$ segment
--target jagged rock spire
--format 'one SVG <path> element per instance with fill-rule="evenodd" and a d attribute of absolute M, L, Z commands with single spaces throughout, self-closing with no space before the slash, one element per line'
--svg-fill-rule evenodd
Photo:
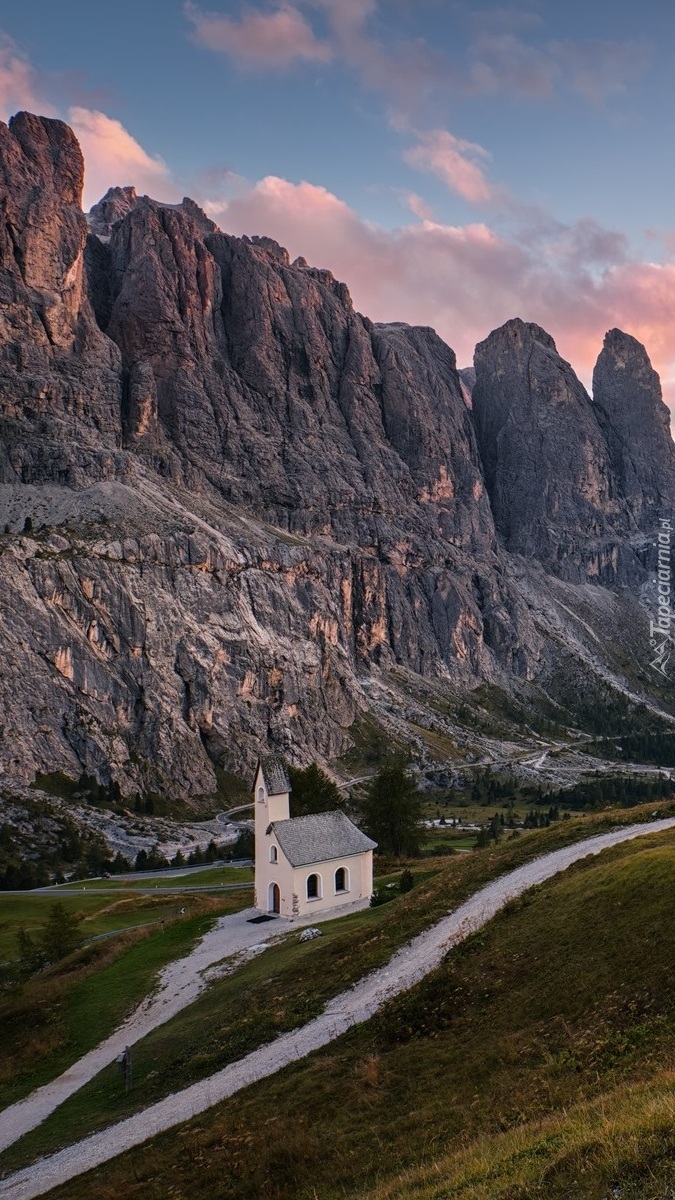
<path fill-rule="evenodd" d="M 651 525 L 661 509 L 672 510 L 675 506 L 675 445 L 670 433 L 670 413 L 663 400 L 659 376 L 653 369 L 645 348 L 637 339 L 615 327 L 607 333 L 593 374 L 593 401 L 608 444 L 612 467 L 623 495 L 637 522 L 644 527 Z"/>

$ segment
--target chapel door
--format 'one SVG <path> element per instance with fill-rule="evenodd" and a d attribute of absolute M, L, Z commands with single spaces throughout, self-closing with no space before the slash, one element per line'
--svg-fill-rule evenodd
<path fill-rule="evenodd" d="M 271 889 L 271 913 L 280 914 L 280 890 L 278 885 L 274 883 Z"/>

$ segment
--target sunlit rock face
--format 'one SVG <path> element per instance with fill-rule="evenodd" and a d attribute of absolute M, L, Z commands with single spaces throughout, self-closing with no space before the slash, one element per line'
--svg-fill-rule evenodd
<path fill-rule="evenodd" d="M 300 761 L 334 758 L 350 747 L 353 720 L 374 702 L 373 682 L 432 678 L 454 693 L 486 681 L 503 687 L 538 676 L 550 650 L 523 589 L 523 561 L 574 581 L 637 582 L 641 571 L 631 539 L 642 519 L 608 430 L 621 424 L 608 401 L 592 403 L 544 330 L 515 321 L 490 336 L 476 351 L 476 377 L 459 378 L 454 353 L 430 328 L 374 324 L 354 310 L 346 286 L 264 237 L 236 238 L 221 232 L 191 200 L 166 206 L 125 188 L 112 189 L 85 220 L 80 210 L 82 160 L 78 143 L 64 124 L 22 114 L 0 130 L 0 177 L 5 198 L 0 230 L 0 502 L 0 649 L 2 653 L 0 770 L 30 780 L 38 770 L 118 779 L 125 795 L 146 788 L 194 798 L 215 790 L 214 763 L 241 770 L 267 747 Z"/>
<path fill-rule="evenodd" d="M 0 122 L 0 190 L 2 194 L 2 218 L 0 222 L 0 417 L 2 421 L 0 481 L 54 481 L 77 484 L 95 478 L 105 478 L 124 468 L 116 453 L 121 446 L 121 379 L 119 350 L 100 332 L 89 301 L 83 254 L 88 227 L 80 208 L 84 162 L 74 133 L 61 122 L 20 113 L 6 125 Z"/>

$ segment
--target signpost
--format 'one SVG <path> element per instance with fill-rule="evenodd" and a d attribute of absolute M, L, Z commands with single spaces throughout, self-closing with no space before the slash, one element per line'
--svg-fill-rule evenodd
<path fill-rule="evenodd" d="M 124 1051 L 117 1058 L 120 1074 L 124 1076 L 125 1082 L 125 1090 L 128 1091 L 132 1088 L 132 1067 L 131 1050 L 128 1045 Z"/>

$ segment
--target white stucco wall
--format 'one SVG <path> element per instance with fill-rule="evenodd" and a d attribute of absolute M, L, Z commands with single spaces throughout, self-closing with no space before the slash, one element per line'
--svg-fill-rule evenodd
<path fill-rule="evenodd" d="M 273 821 L 289 819 L 289 793 L 269 797 L 262 772 L 259 768 L 257 773 L 254 788 L 255 850 L 255 891 L 254 906 L 264 913 L 271 911 L 269 888 L 271 884 L 277 883 L 280 889 L 282 914 L 290 916 L 291 900 L 293 892 L 293 871 L 281 852 L 276 839 L 265 831 Z M 277 848 L 278 859 L 276 863 L 270 861 L 270 848 L 273 844 Z M 287 910 L 284 905 L 287 897 Z"/>
<path fill-rule="evenodd" d="M 280 893 L 280 914 L 287 917 L 308 915 L 368 898 L 373 891 L 373 851 L 296 868 L 291 867 L 284 855 L 274 834 L 266 831 L 273 822 L 289 819 L 289 794 L 269 796 L 261 769 L 257 772 L 254 789 L 255 833 L 255 907 L 265 913 L 272 911 L 271 886 L 277 883 Z M 318 899 L 307 900 L 307 878 L 314 873 L 320 876 L 322 893 Z M 347 871 L 348 887 L 346 891 L 335 892 L 335 872 L 341 866 Z M 270 859 L 270 848 L 276 848 L 276 862 Z"/>
<path fill-rule="evenodd" d="M 372 894 L 373 884 L 372 850 L 361 854 L 296 868 L 293 871 L 293 891 L 297 899 L 294 907 L 298 910 L 291 915 L 305 916 L 318 911 L 323 911 L 367 898 Z M 317 899 L 307 899 L 307 879 L 312 874 L 318 875 L 321 882 L 321 896 Z M 334 883 L 335 873 L 341 866 L 348 872 L 348 890 L 336 893 Z"/>
<path fill-rule="evenodd" d="M 323 911 L 367 898 L 372 894 L 372 851 L 357 855 L 296 868 L 292 868 L 283 855 L 274 836 L 270 835 L 262 839 L 267 853 L 256 853 L 255 907 L 266 913 L 272 910 L 270 886 L 276 882 L 280 890 L 280 913 L 287 917 L 311 915 L 312 911 Z M 307 880 L 312 873 L 318 875 L 320 880 L 320 896 L 316 899 L 307 899 Z M 335 873 L 341 866 L 347 873 L 348 886 L 346 891 L 335 892 Z M 278 856 L 276 863 L 269 860 L 269 846 L 275 846 Z"/>

